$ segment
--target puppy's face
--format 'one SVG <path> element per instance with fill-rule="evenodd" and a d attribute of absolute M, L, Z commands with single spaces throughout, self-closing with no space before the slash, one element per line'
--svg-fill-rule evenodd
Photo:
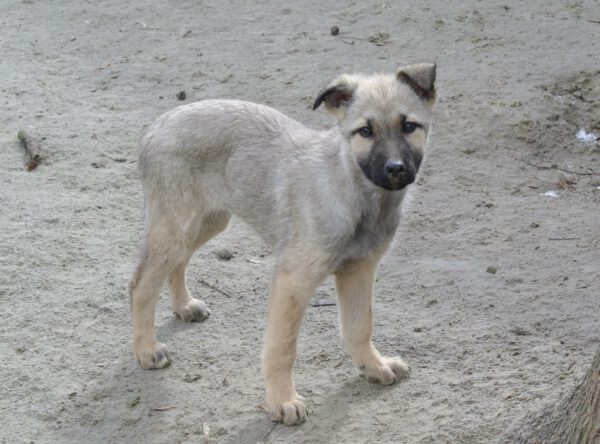
<path fill-rule="evenodd" d="M 346 75 L 335 80 L 320 94 L 315 102 L 314 108 L 325 102 L 328 110 L 336 116 L 342 133 L 347 140 L 352 156 L 366 177 L 377 186 L 390 191 L 399 190 L 414 182 L 423 157 L 431 119 L 431 114 L 435 96 L 434 82 L 435 78 L 435 65 L 412 65 L 399 69 L 395 75 L 376 75 L 372 76 Z"/>

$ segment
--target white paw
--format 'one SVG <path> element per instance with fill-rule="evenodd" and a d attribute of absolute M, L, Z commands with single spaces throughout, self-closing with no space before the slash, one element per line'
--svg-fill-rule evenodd
<path fill-rule="evenodd" d="M 157 343 L 152 346 L 140 350 L 136 350 L 135 353 L 136 358 L 143 369 L 160 369 L 169 366 L 171 362 L 171 356 L 166 346 L 160 343 Z"/>
<path fill-rule="evenodd" d="M 382 357 L 380 362 L 369 365 L 365 365 L 362 369 L 367 378 L 385 385 L 391 384 L 403 378 L 407 377 L 410 373 L 410 368 L 400 357 L 392 357 L 390 358 Z"/>
<path fill-rule="evenodd" d="M 283 423 L 286 425 L 296 425 L 302 423 L 306 420 L 308 413 L 302 397 L 298 396 L 288 401 L 267 403 L 267 408 L 271 421 L 278 421 Z"/>
<path fill-rule="evenodd" d="M 185 322 L 199 322 L 203 321 L 209 317 L 211 313 L 210 311 L 204 303 L 198 299 L 192 298 L 187 304 L 175 310 L 175 314 L 177 318 Z"/>

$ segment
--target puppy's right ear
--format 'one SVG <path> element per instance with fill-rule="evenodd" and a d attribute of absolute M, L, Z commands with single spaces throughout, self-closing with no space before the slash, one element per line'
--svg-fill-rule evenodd
<path fill-rule="evenodd" d="M 343 75 L 333 81 L 320 91 L 315 100 L 312 109 L 315 110 L 324 102 L 327 110 L 333 114 L 338 120 L 342 120 L 351 101 L 357 86 L 357 82 L 348 75 Z"/>

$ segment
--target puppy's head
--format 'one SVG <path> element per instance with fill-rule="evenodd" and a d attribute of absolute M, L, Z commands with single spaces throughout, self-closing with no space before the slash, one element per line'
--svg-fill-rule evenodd
<path fill-rule="evenodd" d="M 436 74 L 436 64 L 417 64 L 400 67 L 395 74 L 366 76 L 360 75 L 342 75 L 331 82 L 319 93 L 313 105 L 314 110 L 324 103 L 326 108 L 336 117 L 342 134 L 347 141 L 353 157 L 366 177 L 377 186 L 392 191 L 399 190 L 414 182 L 423 157 L 436 94 L 434 85 Z"/>

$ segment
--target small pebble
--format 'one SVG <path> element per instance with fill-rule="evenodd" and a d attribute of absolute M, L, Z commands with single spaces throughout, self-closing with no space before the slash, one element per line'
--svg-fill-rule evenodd
<path fill-rule="evenodd" d="M 514 334 L 518 336 L 530 336 L 531 334 L 531 332 L 526 329 L 522 327 L 516 327 L 511 330 L 511 332 Z"/>
<path fill-rule="evenodd" d="M 191 374 L 186 374 L 183 379 L 184 382 L 189 383 L 197 381 L 201 379 L 202 377 L 203 376 L 199 374 L 189 375 Z"/>
<path fill-rule="evenodd" d="M 219 249 L 214 252 L 215 254 L 220 260 L 227 261 L 231 260 L 234 256 L 229 250 L 225 249 Z"/>
<path fill-rule="evenodd" d="M 186 91 L 184 90 L 182 90 L 178 92 L 176 96 L 178 100 L 182 101 L 186 99 Z"/>
<path fill-rule="evenodd" d="M 337 26 L 333 26 L 330 28 L 330 32 L 332 36 L 337 36 L 339 33 L 339 27 Z"/>
<path fill-rule="evenodd" d="M 488 273 L 492 274 L 496 274 L 497 272 L 497 268 L 494 266 L 488 266 L 486 270 Z"/>

